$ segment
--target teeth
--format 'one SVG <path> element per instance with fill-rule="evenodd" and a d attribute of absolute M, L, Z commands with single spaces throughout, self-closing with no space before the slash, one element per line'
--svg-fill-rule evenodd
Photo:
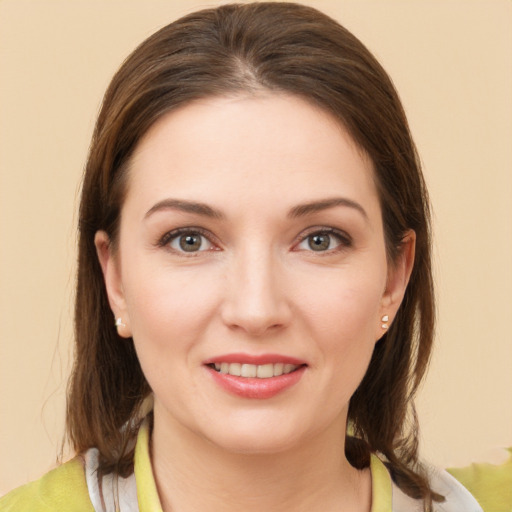
<path fill-rule="evenodd" d="M 291 364 L 285 364 L 284 366 L 283 373 L 289 373 L 293 371 L 296 367 L 295 365 Z"/>
<path fill-rule="evenodd" d="M 273 370 L 274 376 L 279 376 L 283 374 L 284 370 L 284 364 L 282 363 L 278 363 L 272 366 L 274 367 Z"/>
<path fill-rule="evenodd" d="M 256 376 L 259 378 L 269 378 L 274 376 L 273 371 L 273 364 L 268 364 L 264 365 L 261 365 L 257 366 L 257 371 Z"/>
<path fill-rule="evenodd" d="M 229 366 L 228 370 L 229 374 L 236 376 L 241 376 L 242 369 L 242 365 L 239 363 L 231 363 Z"/>
<path fill-rule="evenodd" d="M 256 365 L 246 364 L 242 364 L 241 372 L 240 376 L 245 377 L 256 377 L 257 375 L 257 367 Z"/>
<path fill-rule="evenodd" d="M 281 375 L 290 373 L 298 368 L 300 365 L 278 363 L 274 364 L 255 365 L 251 364 L 231 363 L 221 362 L 223 363 L 214 363 L 215 369 L 221 373 L 249 378 L 259 378 L 263 379 L 267 378 L 276 377 Z"/>

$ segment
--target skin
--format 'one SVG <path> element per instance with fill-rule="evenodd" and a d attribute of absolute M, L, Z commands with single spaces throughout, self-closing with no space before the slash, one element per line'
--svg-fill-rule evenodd
<path fill-rule="evenodd" d="M 357 471 L 346 461 L 343 444 L 349 400 L 366 372 L 375 343 L 383 335 L 381 316 L 388 315 L 391 323 L 404 294 L 414 257 L 414 233 L 409 233 L 397 262 L 387 262 L 381 214 L 371 161 L 356 145 L 344 128 L 328 114 L 299 98 L 288 95 L 263 92 L 259 94 L 205 99 L 180 108 L 161 118 L 139 142 L 129 168 L 128 191 L 122 210 L 119 246 L 114 254 L 104 231 L 96 234 L 96 244 L 113 313 L 126 324 L 118 329 L 121 336 L 132 337 L 144 372 L 154 392 L 153 468 L 164 511 L 221 510 L 369 511 L 371 504 L 371 478 L 368 470 Z M 298 383 L 269 399 L 253 399 L 232 395 L 217 384 L 204 361 L 229 353 L 278 354 L 306 361 L 305 371 Z M 204 203 L 219 214 L 215 217 L 161 203 L 169 199 Z M 202 245 L 196 252 L 183 252 L 179 236 L 195 235 Z M 322 206 L 297 214 L 297 206 L 321 202 Z M 342 198 L 342 203 L 326 207 L 325 201 Z M 176 234 L 178 228 L 191 228 L 192 232 Z M 324 243 L 319 251 L 314 240 Z"/>

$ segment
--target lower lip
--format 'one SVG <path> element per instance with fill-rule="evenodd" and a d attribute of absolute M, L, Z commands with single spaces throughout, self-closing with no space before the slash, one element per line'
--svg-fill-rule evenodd
<path fill-rule="evenodd" d="M 292 372 L 279 376 L 262 379 L 260 378 L 245 378 L 221 373 L 209 367 L 207 367 L 216 383 L 224 389 L 232 394 L 245 398 L 256 399 L 268 399 L 273 397 L 297 384 L 302 377 L 307 366 L 303 366 Z"/>

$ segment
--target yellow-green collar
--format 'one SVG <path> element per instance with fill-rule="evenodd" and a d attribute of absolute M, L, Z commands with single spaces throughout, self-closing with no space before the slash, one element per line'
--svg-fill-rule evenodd
<path fill-rule="evenodd" d="M 376 455 L 372 454 L 370 464 L 372 483 L 372 503 L 371 512 L 392 512 L 392 485 L 390 476 L 387 469 L 383 463 Z"/>
<path fill-rule="evenodd" d="M 139 430 L 134 457 L 134 470 L 136 482 L 139 512 L 163 512 L 153 475 L 150 457 L 149 444 L 150 433 L 148 421 L 145 421 Z"/>

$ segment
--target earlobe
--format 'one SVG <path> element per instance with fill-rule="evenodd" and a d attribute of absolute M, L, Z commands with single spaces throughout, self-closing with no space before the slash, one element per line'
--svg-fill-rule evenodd
<path fill-rule="evenodd" d="M 121 274 L 118 261 L 113 253 L 109 237 L 105 231 L 97 231 L 94 241 L 99 262 L 102 269 L 104 280 L 110 307 L 114 315 L 115 320 L 113 320 L 117 329 L 119 335 L 126 338 L 131 337 L 131 331 L 129 325 L 129 321 L 121 278 Z"/>

